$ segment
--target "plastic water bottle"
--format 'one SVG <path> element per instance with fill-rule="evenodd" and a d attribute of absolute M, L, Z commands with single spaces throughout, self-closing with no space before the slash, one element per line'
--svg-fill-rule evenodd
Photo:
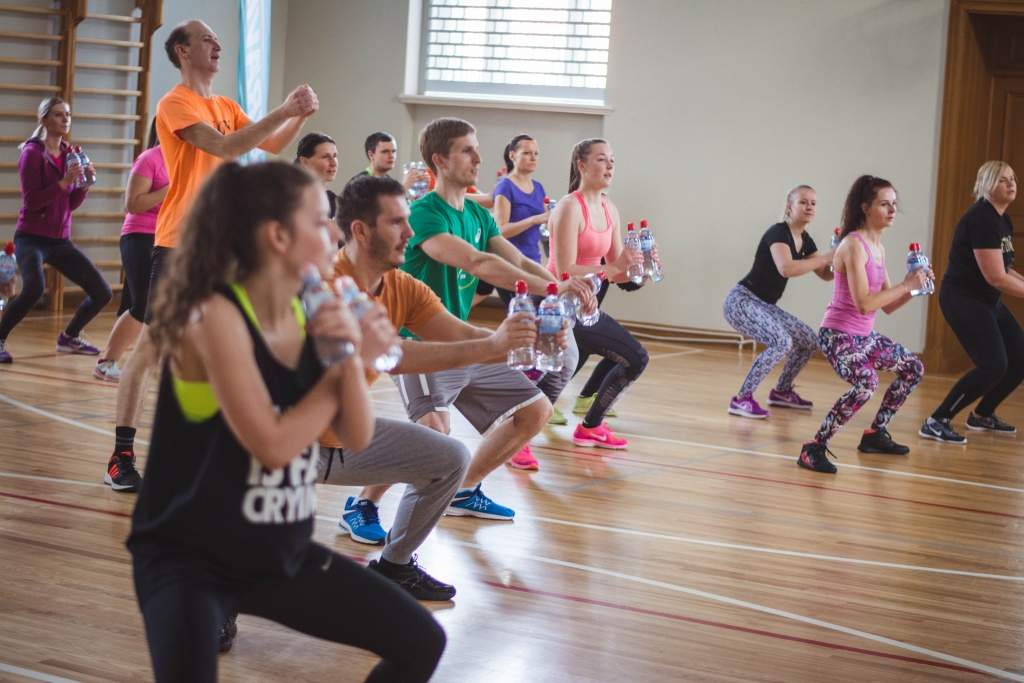
<path fill-rule="evenodd" d="M 539 233 L 542 239 L 549 239 L 550 235 L 550 231 L 546 222 L 539 225 Z M 554 210 L 556 202 L 545 195 L 544 200 L 545 210 L 550 212 Z"/>
<path fill-rule="evenodd" d="M 647 219 L 642 219 L 640 225 L 639 238 L 640 246 L 644 259 L 644 275 L 649 278 L 652 282 L 656 283 L 660 282 L 663 278 L 661 267 L 653 257 L 653 251 L 656 245 L 652 232 L 648 226 Z"/>
<path fill-rule="evenodd" d="M 321 306 L 328 301 L 337 297 L 323 282 L 318 269 L 313 265 L 309 265 L 303 273 L 302 284 L 300 292 L 300 299 L 307 319 L 313 319 Z M 338 339 L 315 338 L 314 342 L 317 355 L 324 367 L 329 367 L 345 360 L 355 353 L 355 346 L 351 341 Z"/>
<path fill-rule="evenodd" d="M 527 286 L 525 281 L 519 279 L 515 284 L 515 295 L 509 304 L 508 312 L 509 316 L 524 312 L 536 315 L 534 305 L 527 292 Z M 507 358 L 508 367 L 518 370 L 531 370 L 535 364 L 535 355 L 534 348 L 532 345 L 509 350 Z"/>
<path fill-rule="evenodd" d="M 0 251 L 0 285 L 8 285 L 14 278 L 17 271 L 17 265 L 15 253 L 15 248 L 13 242 L 7 242 L 2 253 Z M 5 309 L 7 301 L 4 297 L 0 297 L 0 311 Z"/>
<path fill-rule="evenodd" d="M 87 168 L 91 161 L 87 155 L 82 149 L 81 146 L 75 146 L 72 151 L 77 155 L 78 163 L 80 163 L 84 172 L 82 180 L 79 184 L 79 186 L 90 186 L 96 183 L 97 179 L 95 172 L 92 172 Z"/>
<path fill-rule="evenodd" d="M 352 277 L 344 276 L 339 278 L 337 287 L 342 301 L 349 306 L 350 310 L 358 321 L 375 306 L 368 296 L 360 290 Z M 401 345 L 396 343 L 374 360 L 373 369 L 380 373 L 388 372 L 394 369 L 401 360 L 403 353 Z"/>
<path fill-rule="evenodd" d="M 590 314 L 583 313 L 582 303 L 572 292 L 567 292 L 561 297 L 565 311 L 565 316 L 572 328 L 577 321 L 583 326 L 588 327 L 594 325 L 600 317 L 600 308 L 596 306 Z M 595 298 L 600 289 L 604 273 L 592 273 L 581 277 L 593 288 Z M 570 277 L 567 272 L 562 272 L 561 281 L 567 281 Z"/>
<path fill-rule="evenodd" d="M 625 248 L 637 251 L 641 251 L 640 239 L 633 223 L 629 223 L 627 227 L 627 233 L 624 240 L 624 244 Z M 645 276 L 644 264 L 633 264 L 628 267 L 626 274 L 629 280 L 636 284 L 641 284 Z"/>
<path fill-rule="evenodd" d="M 417 200 L 424 196 L 428 191 L 430 182 L 426 179 L 416 180 L 408 190 L 408 194 L 411 201 Z M 422 172 L 426 171 L 426 164 L 421 161 L 409 161 L 403 167 L 405 175 L 414 172 Z"/>
<path fill-rule="evenodd" d="M 552 282 L 547 285 L 547 295 L 539 304 L 537 313 L 538 323 L 535 358 L 535 368 L 545 372 L 560 372 L 564 365 L 564 350 L 558 345 L 557 336 L 563 327 L 565 315 L 563 304 L 558 295 L 558 285 Z"/>
<path fill-rule="evenodd" d="M 922 268 L 927 268 L 930 264 L 928 257 L 921 253 L 920 243 L 910 243 L 907 258 L 907 269 L 908 273 Z M 934 283 L 932 279 L 928 277 L 923 288 L 911 290 L 910 292 L 912 296 L 930 295 L 934 292 Z"/>
<path fill-rule="evenodd" d="M 830 240 L 830 250 L 835 251 L 833 250 L 837 249 L 842 240 L 841 233 L 842 229 L 839 227 L 834 228 L 832 236 Z"/>

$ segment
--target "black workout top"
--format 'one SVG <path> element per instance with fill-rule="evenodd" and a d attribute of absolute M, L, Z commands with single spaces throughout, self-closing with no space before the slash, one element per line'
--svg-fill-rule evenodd
<path fill-rule="evenodd" d="M 772 256 L 770 248 L 775 242 L 788 244 L 792 260 L 802 260 L 817 251 L 816 244 L 809 234 L 804 231 L 801 249 L 798 253 L 788 223 L 780 222 L 768 227 L 757 248 L 751 271 L 738 283 L 769 304 L 775 304 L 781 297 L 786 287 L 788 279 L 780 274 Z"/>
<path fill-rule="evenodd" d="M 943 287 L 950 286 L 960 292 L 990 305 L 995 305 L 1001 297 L 1001 292 L 987 283 L 974 255 L 973 249 L 1001 249 L 1005 269 L 1009 271 L 1014 262 L 1013 227 L 1008 215 L 1000 215 L 988 200 L 982 198 L 972 205 L 957 224 L 949 256 L 949 263 L 942 282 Z"/>
<path fill-rule="evenodd" d="M 244 449 L 230 429 L 206 384 L 174 379 L 166 362 L 163 368 L 145 475 L 135 508 L 127 546 L 138 560 L 169 556 L 185 557 L 218 576 L 243 580 L 296 575 L 311 544 L 315 510 L 315 484 L 318 455 L 314 443 L 284 468 L 270 471 Z M 237 286 L 220 292 L 241 310 L 252 339 L 256 364 L 277 410 L 283 412 L 301 400 L 323 373 L 310 339 L 306 338 L 296 370 L 284 366 L 275 359 L 265 343 L 244 290 Z M 184 393 L 181 385 L 191 385 L 191 400 Z"/>

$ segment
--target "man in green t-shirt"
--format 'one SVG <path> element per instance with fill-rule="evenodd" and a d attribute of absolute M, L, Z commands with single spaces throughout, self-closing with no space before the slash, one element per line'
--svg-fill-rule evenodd
<path fill-rule="evenodd" d="M 546 269 L 526 258 L 502 236 L 490 214 L 465 195 L 476 182 L 481 160 L 474 126 L 460 119 L 444 118 L 429 123 L 420 136 L 420 152 L 437 179 L 436 189 L 412 205 L 410 221 L 414 234 L 407 244 L 402 269 L 429 285 L 452 315 L 467 320 L 479 278 L 505 289 L 514 289 L 515 280 L 524 280 L 531 294 L 542 296 L 553 277 Z M 569 334 L 564 371 L 543 376 L 539 386 L 543 393 L 524 375 L 502 364 L 470 366 L 456 370 L 394 377 L 411 420 L 445 433 L 450 431 L 449 407 L 471 399 L 487 404 L 488 422 L 470 420 L 485 437 L 476 451 L 463 484 L 447 513 L 493 519 L 512 519 L 514 511 L 491 500 L 480 490 L 480 482 L 492 471 L 516 455 L 513 464 L 524 469 L 537 469 L 537 464 L 528 448 L 528 441 L 543 428 L 551 413 L 551 406 L 574 372 L 579 353 Z M 559 284 L 560 293 L 570 289 L 588 308 L 596 303 L 590 286 L 577 278 Z"/>

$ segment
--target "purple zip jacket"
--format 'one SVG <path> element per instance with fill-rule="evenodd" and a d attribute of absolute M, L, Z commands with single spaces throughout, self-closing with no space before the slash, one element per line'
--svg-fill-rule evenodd
<path fill-rule="evenodd" d="M 88 188 L 82 187 L 67 192 L 58 185 L 64 174 L 46 150 L 43 141 L 33 138 L 26 142 L 19 159 L 18 166 L 23 201 L 16 226 L 16 233 L 27 234 L 51 238 L 66 239 L 70 238 L 72 220 L 71 215 L 85 200 Z M 65 155 L 70 149 L 70 145 L 62 141 L 60 154 Z"/>

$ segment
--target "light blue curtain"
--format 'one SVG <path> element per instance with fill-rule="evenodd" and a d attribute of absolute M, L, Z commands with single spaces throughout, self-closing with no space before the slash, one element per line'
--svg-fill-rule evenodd
<path fill-rule="evenodd" d="M 270 62 L 270 34 L 271 0 L 239 0 L 240 40 L 237 73 L 237 99 L 241 107 L 254 122 L 267 115 Z M 262 150 L 254 149 L 239 160 L 244 164 L 265 159 L 265 154 Z"/>

